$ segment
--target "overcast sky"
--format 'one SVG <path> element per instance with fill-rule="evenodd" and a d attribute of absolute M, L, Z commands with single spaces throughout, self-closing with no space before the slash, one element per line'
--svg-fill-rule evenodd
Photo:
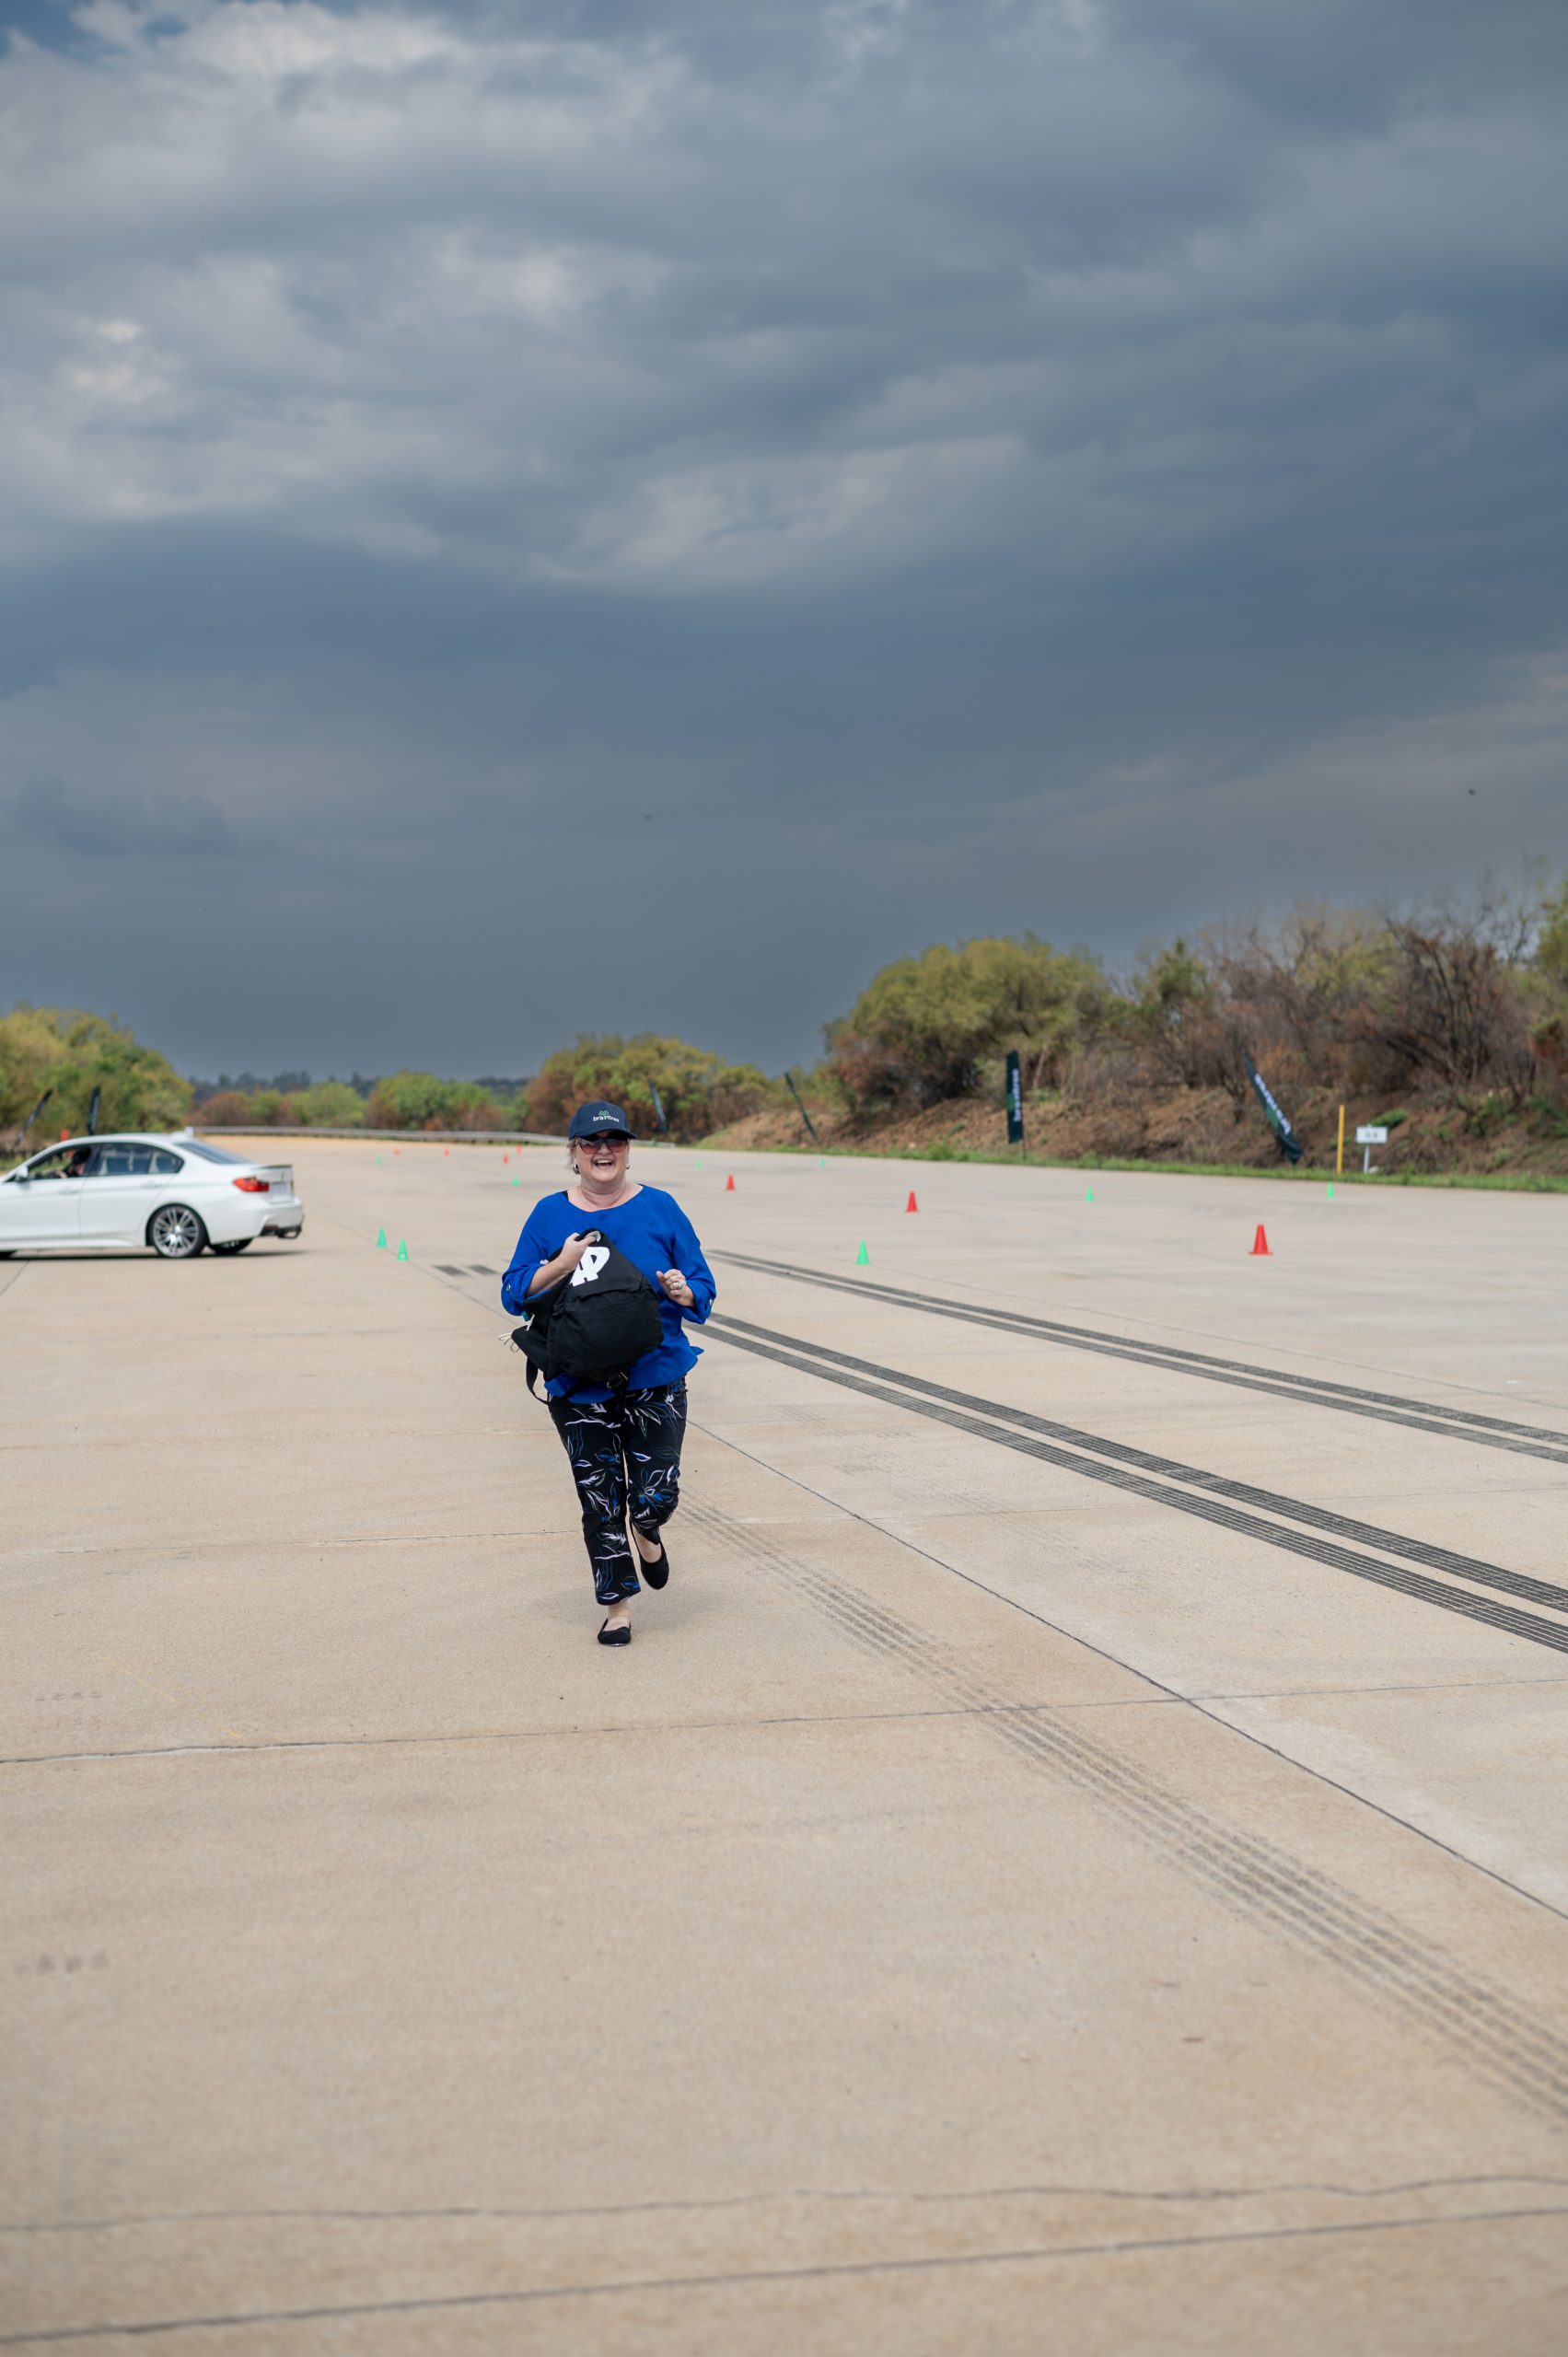
<path fill-rule="evenodd" d="M 664 1029 L 772 1067 L 805 1060 L 877 964 L 940 939 L 1021 928 L 1123 958 L 1148 936 L 1316 896 L 1372 902 L 1568 856 L 1568 8 L 1556 0 L 668 0 L 325 7 L 308 0 L 0 0 L 0 994 L 116 1010 L 187 1069 L 523 1071 L 580 1028 Z"/>

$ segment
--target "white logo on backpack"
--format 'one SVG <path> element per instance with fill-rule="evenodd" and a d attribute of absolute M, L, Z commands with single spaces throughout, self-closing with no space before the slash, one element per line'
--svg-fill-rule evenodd
<path fill-rule="evenodd" d="M 610 1256 L 609 1247 L 594 1244 L 585 1249 L 570 1281 L 573 1286 L 578 1286 L 596 1279 L 607 1263 Z"/>

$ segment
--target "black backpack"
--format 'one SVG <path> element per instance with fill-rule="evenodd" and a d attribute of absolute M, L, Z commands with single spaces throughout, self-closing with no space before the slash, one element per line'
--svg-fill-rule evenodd
<path fill-rule="evenodd" d="M 563 1376 L 570 1388 L 589 1381 L 624 1389 L 632 1364 L 662 1343 L 664 1333 L 657 1294 L 645 1273 L 598 1231 L 589 1230 L 587 1249 L 571 1278 L 552 1288 L 531 1312 L 528 1322 L 513 1330 L 512 1341 L 528 1359 L 528 1388 L 534 1392 L 536 1373 L 548 1382 Z"/>

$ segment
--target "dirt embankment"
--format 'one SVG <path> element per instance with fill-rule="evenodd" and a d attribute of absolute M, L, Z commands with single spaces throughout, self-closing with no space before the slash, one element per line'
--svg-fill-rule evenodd
<path fill-rule="evenodd" d="M 1255 1102 L 1237 1104 L 1222 1089 L 1143 1095 L 1090 1105 L 1055 1097 L 1036 1098 L 1025 1107 L 1029 1154 L 1054 1160 L 1094 1162 L 1125 1160 L 1276 1167 L 1281 1159 L 1277 1144 Z M 1373 1162 L 1386 1170 L 1429 1174 L 1568 1176 L 1568 1119 L 1549 1109 L 1506 1119 L 1496 1100 L 1487 1099 L 1468 1113 L 1450 1105 L 1346 1105 L 1346 1167 L 1360 1167 L 1361 1151 L 1352 1144 L 1358 1123 L 1388 1123 L 1389 1143 L 1374 1150 Z M 858 1117 L 814 1105 L 809 1109 L 822 1144 L 836 1151 L 919 1156 L 1007 1151 L 1005 1110 L 990 1098 L 964 1097 L 912 1112 Z M 772 1108 L 727 1125 L 706 1143 L 714 1146 L 757 1149 L 809 1145 L 797 1111 Z M 1312 1167 L 1333 1168 L 1339 1105 L 1325 1096 L 1288 1109 Z"/>

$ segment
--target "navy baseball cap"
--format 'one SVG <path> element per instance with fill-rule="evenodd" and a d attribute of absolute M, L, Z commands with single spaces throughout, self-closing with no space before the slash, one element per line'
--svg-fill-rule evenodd
<path fill-rule="evenodd" d="M 581 1105 L 572 1116 L 568 1132 L 569 1141 L 575 1141 L 598 1135 L 620 1135 L 630 1140 L 632 1133 L 624 1109 L 608 1101 L 597 1100 Z"/>

